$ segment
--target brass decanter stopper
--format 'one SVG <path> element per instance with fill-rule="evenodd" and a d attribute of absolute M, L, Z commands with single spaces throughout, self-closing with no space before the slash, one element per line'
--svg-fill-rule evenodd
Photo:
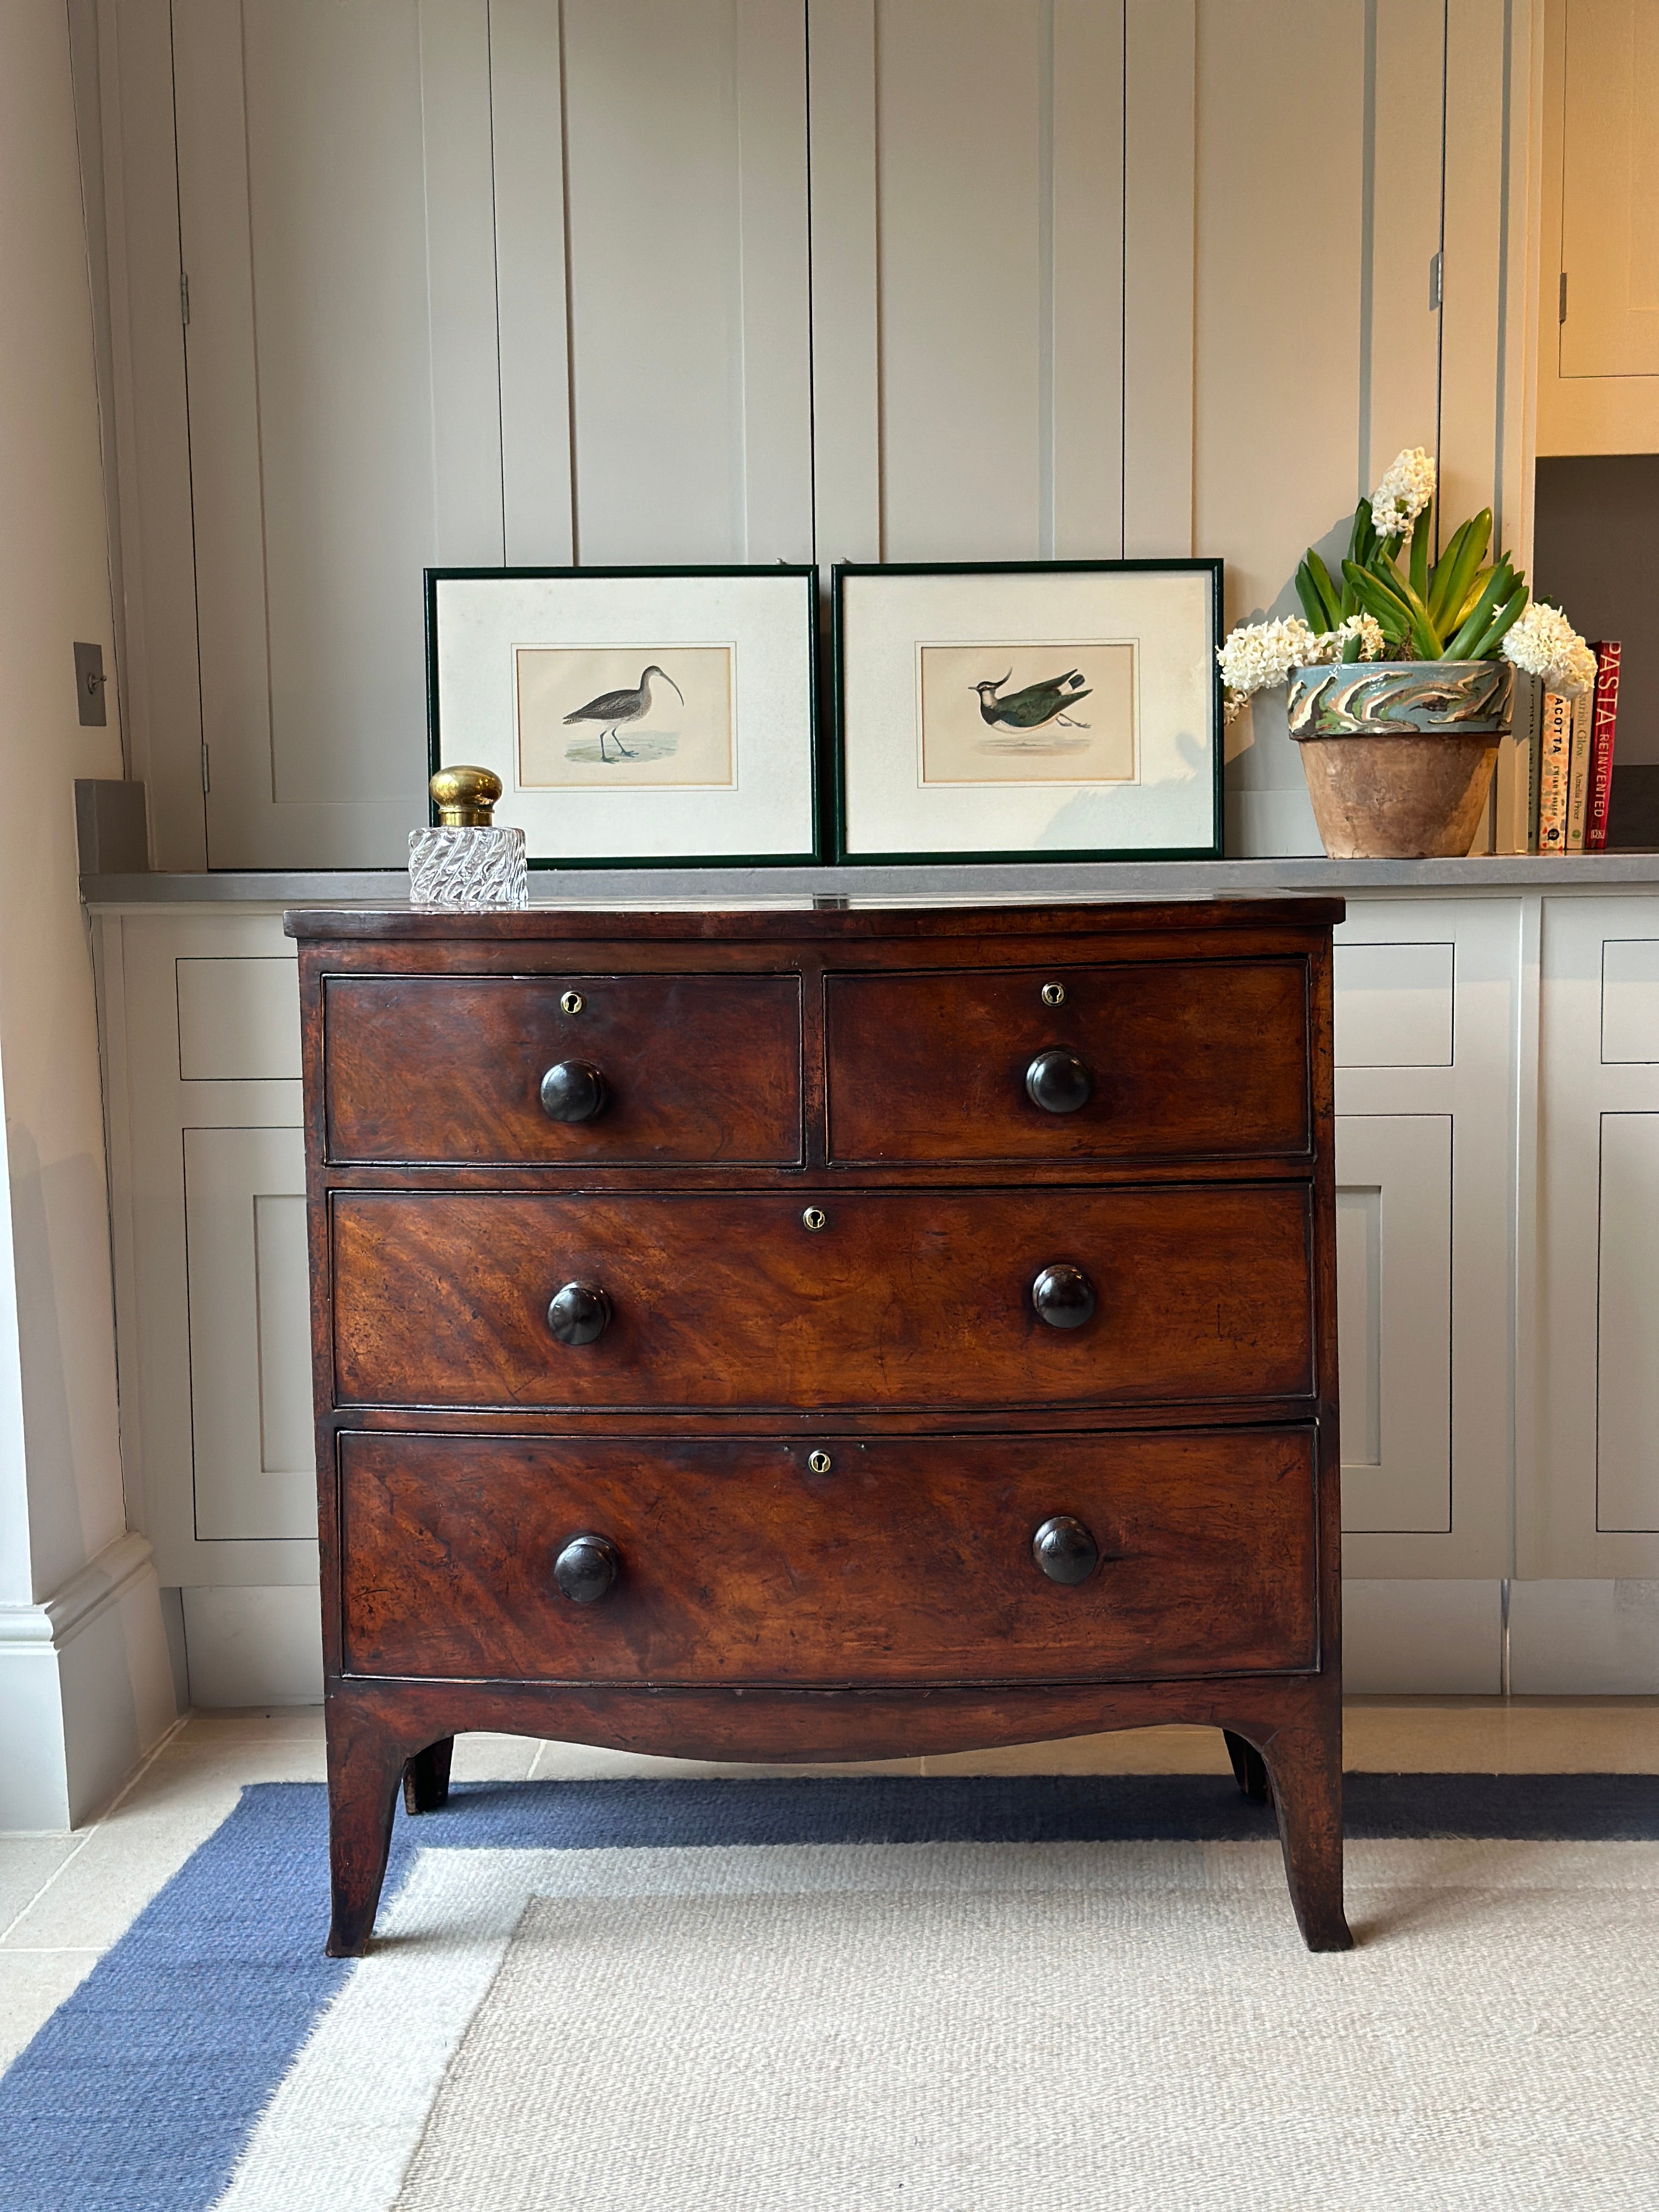
<path fill-rule="evenodd" d="M 503 787 L 501 778 L 487 769 L 469 765 L 459 765 L 441 770 L 431 777 L 428 787 L 431 799 L 438 809 L 440 826 L 446 828 L 489 828 L 493 826 L 493 806 L 501 797 Z"/>

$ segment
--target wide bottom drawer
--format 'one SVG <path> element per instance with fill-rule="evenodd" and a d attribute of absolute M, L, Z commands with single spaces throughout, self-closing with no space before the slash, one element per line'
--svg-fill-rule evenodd
<path fill-rule="evenodd" d="M 734 1686 L 1103 1680 L 1312 1668 L 1317 1664 L 1314 1429 L 1287 1427 L 1131 1433 L 814 1439 L 525 1438 L 348 1432 L 338 1442 L 344 1670 L 356 1675 Z M 1033 1556 L 1036 1532 L 1054 1518 L 1081 1524 L 1099 1557 L 1084 1580 L 1052 1581 Z M 579 1535 L 600 1539 L 574 1562 L 615 1568 L 604 1595 L 576 1601 L 562 1592 L 555 1564 Z M 1056 1541 L 1076 1571 L 1079 1539 L 1067 1528 Z"/>

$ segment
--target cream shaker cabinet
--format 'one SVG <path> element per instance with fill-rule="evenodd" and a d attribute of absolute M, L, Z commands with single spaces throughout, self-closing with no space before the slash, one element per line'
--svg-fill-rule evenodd
<path fill-rule="evenodd" d="M 1334 961 L 1339 1283 L 1349 1687 L 1497 1691 L 1503 1678 L 1506 1599 L 1516 1687 L 1642 1687 L 1659 1638 L 1639 1601 L 1659 1564 L 1659 1422 L 1650 1319 L 1659 1268 L 1659 897 L 1509 891 L 1455 896 L 1350 895 Z M 318 1664 L 295 964 L 276 905 L 103 906 L 94 916 L 109 1115 L 125 1464 L 133 1521 L 152 1538 L 163 1586 L 180 1587 L 198 1703 L 314 1694 Z"/>

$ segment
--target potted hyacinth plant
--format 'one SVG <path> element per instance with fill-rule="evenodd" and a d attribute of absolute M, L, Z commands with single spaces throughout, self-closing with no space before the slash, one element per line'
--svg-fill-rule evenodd
<path fill-rule="evenodd" d="M 1298 744 L 1321 838 L 1331 857 L 1441 857 L 1467 854 L 1486 802 L 1499 740 L 1510 729 L 1516 671 L 1567 696 L 1586 690 L 1595 680 L 1595 655 L 1559 609 L 1531 599 L 1525 580 L 1504 553 L 1488 562 L 1492 520 L 1490 508 L 1459 526 L 1432 562 L 1436 502 L 1435 464 L 1421 447 L 1400 453 L 1371 497 L 1358 504 L 1339 581 L 1310 547 L 1295 576 L 1303 616 L 1235 628 L 1219 653 L 1229 721 L 1256 692 L 1285 685 L 1289 733 Z"/>

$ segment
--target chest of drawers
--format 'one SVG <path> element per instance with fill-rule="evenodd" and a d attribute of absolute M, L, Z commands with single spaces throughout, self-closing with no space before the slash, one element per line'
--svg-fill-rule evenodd
<path fill-rule="evenodd" d="M 287 920 L 300 945 L 336 1956 L 360 1954 L 373 1928 L 399 1783 L 411 1812 L 442 1802 L 456 1730 L 495 1729 L 702 1757 L 817 1760 L 942 1751 L 1174 1721 L 1224 1727 L 1242 1787 L 1275 1803 L 1293 1903 L 1310 1947 L 1342 1948 L 1337 1432 L 1329 933 L 1341 902 L 1314 898 L 1083 906 L 549 909 L 490 915 L 299 911 Z"/>

